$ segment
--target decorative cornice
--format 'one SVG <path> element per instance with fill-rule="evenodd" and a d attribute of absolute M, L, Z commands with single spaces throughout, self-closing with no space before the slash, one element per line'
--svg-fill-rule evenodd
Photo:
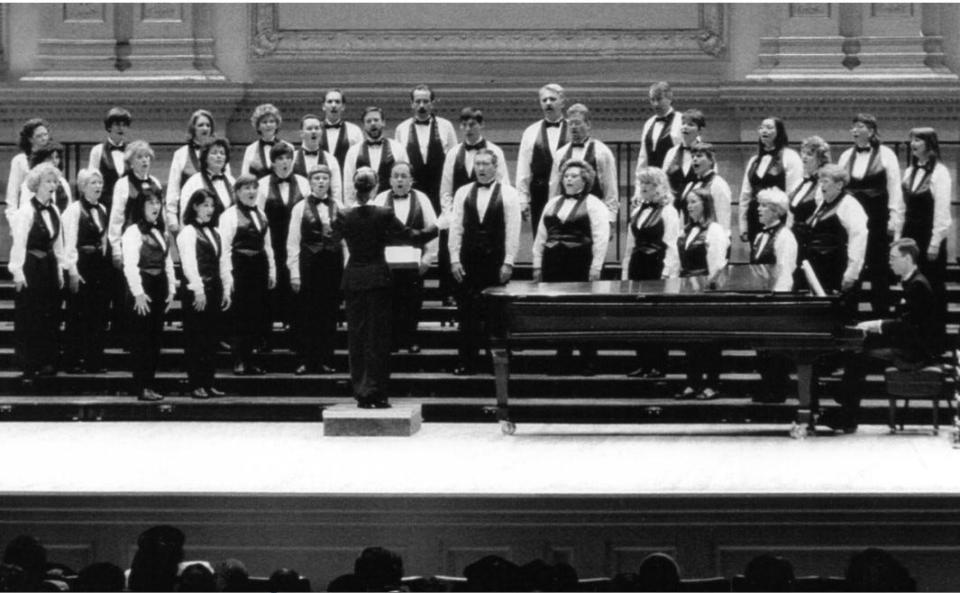
<path fill-rule="evenodd" d="M 503 61 L 569 61 L 571 53 L 598 59 L 614 57 L 619 60 L 652 60 L 666 57 L 681 58 L 724 57 L 726 48 L 724 4 L 704 3 L 699 6 L 699 29 L 641 30 L 634 28 L 606 30 L 575 29 L 532 30 L 510 29 L 493 30 L 443 29 L 425 31 L 367 30 L 344 30 L 280 31 L 277 4 L 255 4 L 251 6 L 253 27 L 251 47 L 254 59 L 282 62 L 304 62 L 318 59 L 400 61 L 422 56 L 425 34 L 429 39 L 432 61 L 497 59 Z"/>

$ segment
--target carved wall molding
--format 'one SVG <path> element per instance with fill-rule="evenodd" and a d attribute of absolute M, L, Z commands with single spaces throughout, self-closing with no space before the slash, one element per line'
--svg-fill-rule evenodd
<path fill-rule="evenodd" d="M 615 57 L 621 60 L 648 60 L 675 57 L 691 58 L 700 57 L 719 58 L 724 56 L 727 48 L 724 4 L 704 3 L 699 6 L 699 27 L 695 29 L 681 29 L 662 31 L 647 31 L 628 28 L 602 31 L 573 29 L 533 30 L 431 30 L 426 33 L 431 49 L 431 60 L 492 59 L 516 61 L 569 61 L 572 54 L 584 53 L 592 58 Z M 384 30 L 286 31 L 280 29 L 277 4 L 255 4 L 251 6 L 253 27 L 251 49 L 254 60 L 305 62 L 318 59 L 359 60 L 370 59 L 400 61 L 422 56 L 425 32 Z"/>

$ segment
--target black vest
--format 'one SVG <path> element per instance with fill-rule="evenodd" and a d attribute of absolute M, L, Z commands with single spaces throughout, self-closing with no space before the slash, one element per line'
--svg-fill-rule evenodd
<path fill-rule="evenodd" d="M 629 229 L 634 239 L 634 247 L 631 255 L 627 278 L 634 280 L 659 279 L 662 273 L 667 245 L 663 241 L 664 229 L 665 225 L 662 217 L 663 207 L 652 203 L 645 203 L 631 216 Z M 641 216 L 646 210 L 650 213 L 638 229 L 638 223 Z"/>
<path fill-rule="evenodd" d="M 848 235 L 839 218 L 837 211 L 841 203 L 848 196 L 842 195 L 829 204 L 823 203 L 820 207 L 807 221 L 809 236 L 804 251 L 805 256 L 813 268 L 824 290 L 838 290 L 842 283 L 843 275 L 847 265 L 847 257 Z"/>
<path fill-rule="evenodd" d="M 684 152 L 691 150 L 681 144 L 677 150 L 673 160 L 666 167 L 665 171 L 667 175 L 670 186 L 675 196 L 681 196 L 688 184 L 697 180 L 697 176 L 693 169 L 692 162 L 688 171 L 684 174 L 683 167 L 683 158 Z"/>
<path fill-rule="evenodd" d="M 343 174 L 343 169 L 346 155 L 350 147 L 346 124 L 342 119 L 338 130 L 337 144 L 331 149 L 327 144 L 326 127 L 320 135 L 320 141 L 319 146 L 320 150 L 330 152 L 336 158 L 340 168 L 341 178 Z"/>
<path fill-rule="evenodd" d="M 466 169 L 466 158 L 467 146 L 465 141 L 460 146 L 455 159 L 453 170 L 453 182 L 452 193 L 455 194 L 458 189 L 469 183 L 476 181 L 476 177 L 475 170 L 472 170 L 468 176 Z M 471 150 L 478 150 L 487 147 L 486 139 L 482 139 L 475 145 L 470 147 Z"/>
<path fill-rule="evenodd" d="M 567 198 L 558 199 L 552 211 L 543 215 L 543 222 L 547 232 L 547 237 L 544 249 L 544 253 L 551 249 L 561 245 L 568 248 L 592 247 L 592 232 L 589 215 L 586 204 L 586 196 L 577 199 L 576 203 L 565 220 L 561 221 L 558 214 Z"/>
<path fill-rule="evenodd" d="M 935 202 L 930 186 L 930 181 L 932 174 L 932 168 L 914 167 L 909 178 L 905 179 L 902 186 L 903 195 L 905 206 L 905 215 L 902 236 L 906 238 L 912 238 L 917 242 L 921 257 L 925 257 L 931 241 L 934 216 Z M 918 174 L 921 180 L 915 191 L 913 188 Z"/>
<path fill-rule="evenodd" d="M 542 192 L 543 198 L 546 199 L 549 186 L 549 182 L 553 168 L 554 160 L 550 148 L 549 139 L 547 133 L 547 121 L 542 120 L 540 132 L 533 147 L 530 170 L 531 171 L 530 192 L 532 197 L 536 191 Z M 567 125 L 565 120 L 561 120 L 560 127 L 560 132 L 557 145 L 558 149 L 567 143 Z"/>
<path fill-rule="evenodd" d="M 225 207 L 219 195 L 214 186 L 214 181 L 210 176 L 205 168 L 200 175 L 204 185 L 204 188 L 211 192 L 216 198 L 214 201 L 214 215 L 212 220 L 217 221 L 226 208 L 235 202 L 234 190 L 225 175 L 225 172 L 221 172 L 228 196 L 228 203 Z"/>
<path fill-rule="evenodd" d="M 107 208 L 101 203 L 91 204 L 81 197 L 76 246 L 78 250 L 85 248 L 94 248 L 101 252 L 105 251 L 108 222 Z"/>
<path fill-rule="evenodd" d="M 484 219 L 480 220 L 477 205 L 478 186 L 474 184 L 466 198 L 464 205 L 463 233 L 460 256 L 461 262 L 469 273 L 471 266 L 495 266 L 499 269 L 505 259 L 505 215 L 501 191 L 501 186 L 498 182 L 493 185 Z"/>
<path fill-rule="evenodd" d="M 391 170 L 395 162 L 391 147 L 391 143 L 388 139 L 384 138 L 382 142 L 380 165 L 377 171 L 379 181 L 376 193 L 386 191 L 390 186 L 389 182 L 390 178 Z M 359 151 L 356 161 L 356 169 L 363 167 L 370 167 L 369 145 L 365 141 Z"/>
<path fill-rule="evenodd" d="M 709 189 L 716 175 L 716 169 L 711 169 L 702 177 L 695 177 L 688 181 L 682 192 L 676 195 L 674 206 L 684 223 L 690 222 L 687 220 L 688 214 L 686 206 L 688 197 L 696 190 L 701 188 L 705 188 Z"/>
<path fill-rule="evenodd" d="M 237 211 L 237 227 L 232 246 L 234 251 L 245 251 L 250 255 L 262 252 L 265 247 L 265 237 L 268 226 L 266 217 L 255 208 L 247 208 L 239 204 L 235 207 Z M 256 217 L 260 227 L 259 232 L 251 217 Z"/>
<path fill-rule="evenodd" d="M 219 281 L 219 270 L 220 268 L 219 259 L 222 247 L 221 240 L 218 230 L 212 227 L 208 227 L 213 237 L 213 243 L 204 232 L 203 228 L 195 225 L 196 235 L 196 256 L 199 273 L 203 281 L 205 286 L 212 283 Z"/>
<path fill-rule="evenodd" d="M 289 175 L 289 186 L 288 201 L 284 203 L 279 190 L 278 179 L 275 174 L 271 174 L 268 183 L 268 194 L 264 206 L 264 212 L 270 229 L 272 246 L 278 263 L 285 264 L 286 242 L 292 210 L 296 203 L 302 199 L 294 174 Z"/>
<path fill-rule="evenodd" d="M 704 275 L 709 273 L 707 258 L 708 247 L 707 240 L 707 227 L 691 224 L 685 228 L 684 233 L 678 238 L 678 251 L 681 267 L 681 277 Z M 698 234 L 687 247 L 687 238 L 695 229 Z"/>
<path fill-rule="evenodd" d="M 671 111 L 665 118 L 659 137 L 654 140 L 653 133 L 656 121 L 651 124 L 647 134 L 643 140 L 647 155 L 647 165 L 653 167 L 662 167 L 664 161 L 667 153 L 673 146 L 673 139 L 670 134 L 673 124 L 674 118 L 678 116 L 676 111 Z"/>
<path fill-rule="evenodd" d="M 27 237 L 26 249 L 29 254 L 39 257 L 53 256 L 53 246 L 60 233 L 60 221 L 59 214 L 52 202 L 45 207 L 35 198 L 31 198 L 31 203 L 34 209 L 33 222 Z M 45 209 L 49 214 L 51 229 L 44 223 L 42 213 Z"/>
<path fill-rule="evenodd" d="M 182 189 L 183 186 L 191 176 L 201 171 L 201 166 L 197 152 L 192 144 L 187 144 L 187 158 L 184 164 L 180 179 L 180 186 Z"/>
<path fill-rule="evenodd" d="M 158 227 L 151 226 L 141 222 L 138 226 L 142 239 L 138 266 L 141 274 L 156 275 L 160 275 L 165 273 L 165 261 L 169 248 L 169 240 L 165 236 L 163 242 L 159 241 L 152 231 L 154 229 L 159 231 Z"/>
<path fill-rule="evenodd" d="M 768 264 L 773 265 L 777 264 L 777 255 L 775 249 L 775 243 L 781 231 L 785 225 L 781 222 L 771 227 L 767 228 L 760 232 L 755 238 L 751 246 L 750 259 L 750 264 Z M 766 237 L 766 242 L 764 243 L 764 237 Z"/>
<path fill-rule="evenodd" d="M 339 213 L 336 201 L 328 198 L 328 205 L 311 196 L 306 198 L 301 223 L 301 252 L 306 251 L 313 253 L 324 251 L 339 252 L 342 248 L 341 242 L 332 231 L 332 225 Z M 324 225 L 320 217 L 319 211 L 321 207 L 327 208 L 330 224 Z"/>
<path fill-rule="evenodd" d="M 100 201 L 109 211 L 112 204 L 113 189 L 120 177 L 120 173 L 116 169 L 112 156 L 112 145 L 109 141 L 105 141 L 101 145 L 102 150 L 98 168 L 103 178 L 103 190 Z"/>
<path fill-rule="evenodd" d="M 417 230 L 423 230 L 425 226 L 423 213 L 417 197 L 414 192 L 416 190 L 411 190 L 406 198 L 409 202 L 408 214 L 406 220 L 401 222 L 408 227 Z M 392 190 L 388 195 L 385 201 L 385 207 L 395 211 L 395 197 Z M 386 244 L 391 245 L 396 245 L 407 244 L 396 240 L 392 239 Z"/>
<path fill-rule="evenodd" d="M 868 217 L 868 225 L 871 235 L 882 234 L 882 240 L 886 242 L 886 233 L 889 216 L 886 170 L 881 164 L 879 145 L 872 148 L 867 167 L 863 178 L 854 178 L 852 174 L 854 162 L 856 158 L 856 149 L 847 161 L 847 169 L 851 179 L 845 189 L 849 193 L 858 200 Z M 874 241 L 880 240 L 871 236 Z"/>
<path fill-rule="evenodd" d="M 414 188 L 426 194 L 436 210 L 439 210 L 439 188 L 441 181 L 445 154 L 439 132 L 439 126 L 435 117 L 431 117 L 429 127 L 429 138 L 426 161 L 423 158 L 416 130 L 417 124 L 413 120 L 409 126 L 408 137 L 406 149 L 409 161 L 411 165 Z"/>
<path fill-rule="evenodd" d="M 293 170 L 293 173 L 306 177 L 308 176 L 308 173 L 305 158 L 304 149 L 301 144 L 301 147 L 295 151 Z M 333 169 L 332 165 L 327 158 L 322 146 L 319 150 L 317 164 L 324 164 Z M 338 162 L 339 170 L 342 177 L 342 162 Z"/>

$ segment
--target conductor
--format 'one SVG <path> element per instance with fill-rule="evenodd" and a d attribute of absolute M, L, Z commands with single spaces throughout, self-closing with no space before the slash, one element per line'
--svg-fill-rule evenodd
<path fill-rule="evenodd" d="M 353 394 L 358 402 L 358 407 L 366 409 L 389 408 L 387 385 L 389 376 L 392 318 L 391 295 L 391 273 L 385 258 L 385 248 L 388 242 L 416 244 L 420 242 L 420 231 L 409 228 L 398 220 L 391 209 L 367 204 L 375 195 L 379 182 L 377 173 L 369 167 L 362 167 L 353 175 L 353 185 L 356 191 L 356 206 L 345 210 L 343 215 L 333 220 L 332 227 L 346 241 L 349 257 L 342 278 L 341 287 L 344 293 L 348 328 L 348 354 Z"/>

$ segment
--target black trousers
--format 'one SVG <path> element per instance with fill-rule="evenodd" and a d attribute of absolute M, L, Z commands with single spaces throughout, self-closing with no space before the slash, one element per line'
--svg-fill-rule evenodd
<path fill-rule="evenodd" d="M 221 302 L 222 298 L 222 287 L 219 278 L 205 283 L 206 307 L 201 312 L 194 309 L 195 296 L 192 291 L 186 290 L 182 301 L 185 342 L 185 363 L 190 389 L 201 387 L 207 388 L 213 386 L 216 367 L 216 357 L 219 338 L 219 331 L 222 326 Z"/>
<path fill-rule="evenodd" d="M 268 299 L 269 295 L 268 284 L 268 264 L 265 251 L 255 255 L 245 255 L 234 252 L 233 263 L 234 289 L 230 316 L 233 329 L 233 349 L 235 362 L 250 363 L 254 347 L 266 337 L 270 322 Z"/>
<path fill-rule="evenodd" d="M 84 281 L 80 284 L 77 294 L 68 294 L 65 348 L 65 357 L 69 364 L 82 364 L 88 369 L 99 369 L 104 367 L 104 357 L 105 335 L 109 319 L 110 305 L 113 290 L 114 270 L 108 257 L 98 252 L 88 253 L 80 252 L 78 256 L 77 269 Z"/>
<path fill-rule="evenodd" d="M 479 350 L 488 345 L 488 336 L 486 330 L 487 313 L 482 293 L 484 289 L 499 285 L 499 264 L 492 264 L 488 262 L 461 261 L 465 271 L 463 282 L 459 284 L 457 298 L 459 334 L 460 341 L 458 349 L 460 364 L 471 369 L 476 369 L 479 365 Z"/>
<path fill-rule="evenodd" d="M 417 330 L 421 314 L 423 302 L 423 290 L 424 282 L 417 268 L 392 269 L 393 284 L 392 291 L 393 327 L 392 334 L 392 346 L 394 350 L 401 348 L 408 347 L 417 342 Z"/>
<path fill-rule="evenodd" d="M 296 312 L 294 323 L 297 353 L 301 363 L 309 366 L 332 365 L 335 347 L 336 333 L 341 297 L 340 286 L 343 267 L 343 252 L 322 251 L 313 253 L 306 249 L 301 249 L 300 260 L 301 288 L 296 297 Z"/>
<path fill-rule="evenodd" d="M 841 390 L 835 399 L 840 404 L 839 423 L 857 427 L 859 409 L 866 386 L 865 376 L 873 370 L 880 372 L 886 367 L 894 366 L 900 370 L 915 370 L 923 367 L 926 362 L 922 354 L 898 347 L 881 335 L 870 334 L 865 341 L 862 351 L 846 353 L 839 359 L 845 364 Z"/>
<path fill-rule="evenodd" d="M 128 314 L 127 325 L 129 332 L 129 358 L 133 382 L 134 393 L 153 387 L 159 359 L 168 288 L 167 278 L 164 272 L 156 275 L 141 273 L 141 280 L 145 294 L 150 298 L 149 311 L 146 315 L 138 315 L 134 309 L 134 298 L 128 286 L 126 304 Z"/>
<path fill-rule="evenodd" d="M 43 257 L 38 257 L 28 252 L 25 258 L 23 270 L 27 285 L 15 296 L 15 310 L 14 325 L 16 340 L 16 348 L 20 366 L 26 376 L 31 376 L 46 365 L 56 366 L 59 355 L 59 327 L 61 312 L 61 293 L 57 277 L 61 274 L 55 257 L 52 252 Z"/>
<path fill-rule="evenodd" d="M 871 219 L 868 223 L 868 236 L 863 271 L 860 278 L 869 280 L 871 284 L 870 301 L 874 319 L 886 317 L 890 314 L 890 285 L 893 278 L 888 261 L 890 239 L 887 232 L 887 223 L 888 215 L 881 220 L 876 222 Z M 926 254 L 921 254 L 924 258 Z"/>
<path fill-rule="evenodd" d="M 530 185 L 530 219 L 533 238 L 535 238 L 542 213 L 549 199 L 548 179 L 539 181 L 532 179 Z"/>
<path fill-rule="evenodd" d="M 391 302 L 391 287 L 385 287 L 359 291 L 345 291 L 348 332 L 348 344 L 349 362 L 353 395 L 359 401 L 387 400 L 388 394 L 391 323 L 392 319 Z"/>
<path fill-rule="evenodd" d="M 456 291 L 456 282 L 453 278 L 451 270 L 451 263 L 448 245 L 449 235 L 449 230 L 440 230 L 439 235 L 438 272 L 439 280 L 440 299 L 444 299 L 455 295 Z"/>
<path fill-rule="evenodd" d="M 721 348 L 714 344 L 698 344 L 687 348 L 686 353 L 687 374 L 689 385 L 696 389 L 702 389 L 708 387 L 716 388 L 718 384 L 721 364 Z"/>

